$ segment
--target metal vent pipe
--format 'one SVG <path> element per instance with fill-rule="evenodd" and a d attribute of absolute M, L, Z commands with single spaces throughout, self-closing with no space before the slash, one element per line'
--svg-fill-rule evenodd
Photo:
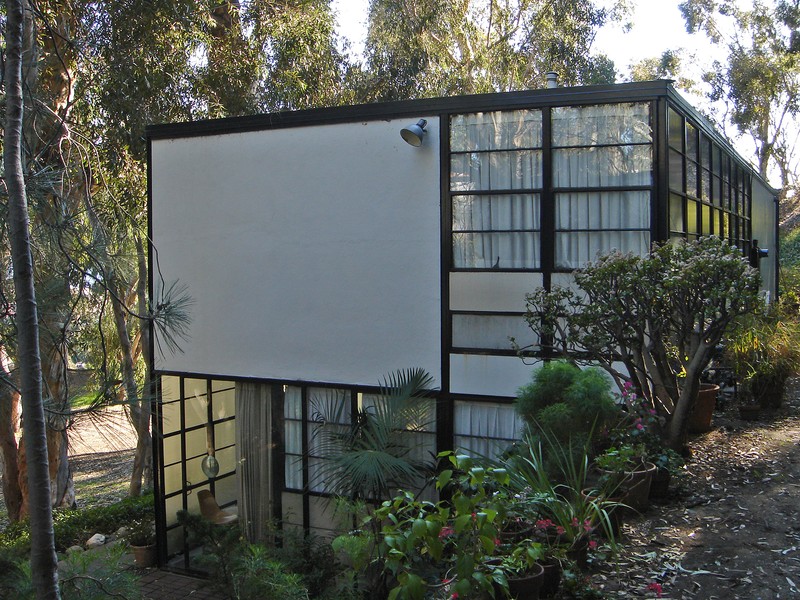
<path fill-rule="evenodd" d="M 546 88 L 558 88 L 558 73 L 554 71 L 546 72 Z"/>

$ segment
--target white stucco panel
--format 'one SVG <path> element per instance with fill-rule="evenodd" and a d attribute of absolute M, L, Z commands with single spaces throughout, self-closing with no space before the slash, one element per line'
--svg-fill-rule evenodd
<path fill-rule="evenodd" d="M 403 143 L 398 131 L 414 119 L 306 127 L 158 141 L 152 143 L 152 224 L 160 271 L 168 283 L 178 278 L 193 297 L 191 336 L 182 353 L 163 355 L 156 361 L 159 369 L 226 375 L 333 382 L 375 384 L 387 371 L 414 366 L 425 367 L 440 381 L 439 141 L 437 120 L 429 118 L 424 146 L 415 148 Z"/>
<path fill-rule="evenodd" d="M 451 392 L 459 394 L 481 395 L 492 397 L 516 397 L 518 388 L 531 381 L 532 374 L 538 365 L 524 364 L 520 357 L 464 354 L 450 354 L 451 382 Z"/>

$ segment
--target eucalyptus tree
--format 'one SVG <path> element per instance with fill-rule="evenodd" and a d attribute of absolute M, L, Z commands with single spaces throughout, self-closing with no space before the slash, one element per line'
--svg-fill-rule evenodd
<path fill-rule="evenodd" d="M 711 41 L 727 47 L 727 64 L 716 63 L 704 78 L 712 86 L 708 97 L 713 101 L 721 101 L 726 108 L 722 119 L 753 140 L 759 173 L 766 178 L 773 167 L 779 171 L 782 187 L 796 183 L 798 165 L 794 150 L 797 138 L 797 119 L 800 108 L 800 3 L 796 0 L 779 0 L 771 4 L 756 0 L 746 8 L 732 0 L 685 0 L 680 6 L 689 32 L 706 34 Z"/>
<path fill-rule="evenodd" d="M 557 71 L 565 84 L 595 83 L 614 83 L 614 64 L 605 56 L 592 54 L 594 37 L 599 28 L 610 21 L 622 19 L 627 13 L 629 3 L 625 0 L 603 3 L 592 0 L 462 0 L 455 2 L 440 2 L 436 0 L 371 0 L 366 43 L 366 89 L 362 92 L 369 100 L 388 100 L 427 96 L 505 91 L 541 87 L 547 71 Z"/>
<path fill-rule="evenodd" d="M 37 307 L 32 250 L 30 242 L 30 226 L 23 163 L 23 75 L 23 55 L 33 30 L 28 5 L 21 0 L 6 0 L 6 9 L 4 67 L 5 119 L 3 138 L 3 174 L 7 196 L 9 237 L 14 277 L 18 354 L 21 373 L 20 378 L 28 441 L 27 454 L 31 532 L 31 573 L 37 599 L 59 599 L 57 560 L 50 497 L 50 479 L 48 475 L 48 451 L 42 394 L 42 364 L 40 358 Z"/>

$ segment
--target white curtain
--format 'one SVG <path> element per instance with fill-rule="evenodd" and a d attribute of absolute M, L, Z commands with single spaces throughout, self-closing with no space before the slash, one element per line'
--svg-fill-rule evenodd
<path fill-rule="evenodd" d="M 239 522 L 247 539 L 252 542 L 266 541 L 272 518 L 273 498 L 272 500 L 271 437 L 271 391 L 268 385 L 250 383 L 236 383 L 236 442 L 237 476 L 239 487 L 239 502 L 238 507 Z"/>
<path fill-rule="evenodd" d="M 454 405 L 454 423 L 455 445 L 456 450 L 474 456 L 496 457 L 504 451 L 510 444 L 519 439 L 522 428 L 522 422 L 512 404 L 501 404 L 458 401 Z"/>

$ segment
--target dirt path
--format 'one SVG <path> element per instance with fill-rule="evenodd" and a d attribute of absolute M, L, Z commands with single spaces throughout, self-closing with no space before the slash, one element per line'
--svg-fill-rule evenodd
<path fill-rule="evenodd" d="M 800 597 L 800 392 L 797 382 L 793 383 L 784 407 L 765 415 L 761 421 L 751 422 L 739 420 L 735 406 L 715 415 L 713 431 L 693 438 L 689 444 L 694 453 L 674 495 L 667 504 L 651 506 L 647 513 L 624 528 L 623 551 L 618 565 L 608 564 L 592 576 L 592 583 L 610 598 L 658 597 L 657 584 L 661 585 L 662 598 L 711 600 L 736 598 L 759 600 Z"/>

